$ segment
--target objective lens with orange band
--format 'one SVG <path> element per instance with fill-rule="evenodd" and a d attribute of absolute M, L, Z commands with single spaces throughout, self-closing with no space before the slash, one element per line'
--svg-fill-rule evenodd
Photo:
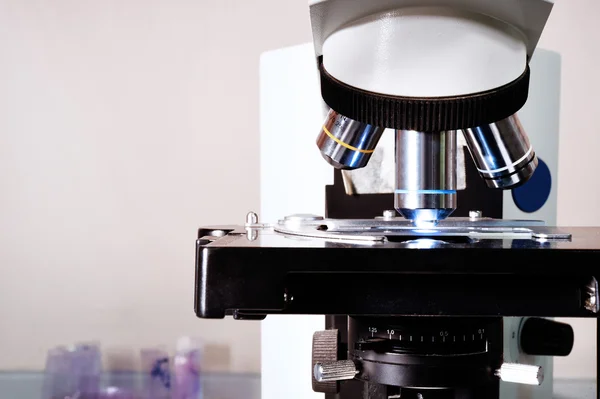
<path fill-rule="evenodd" d="M 378 127 L 353 120 L 342 115 L 333 110 L 330 110 L 324 123 L 317 139 L 317 145 L 326 161 L 336 168 L 348 170 L 357 169 L 366 166 L 385 128 Z"/>

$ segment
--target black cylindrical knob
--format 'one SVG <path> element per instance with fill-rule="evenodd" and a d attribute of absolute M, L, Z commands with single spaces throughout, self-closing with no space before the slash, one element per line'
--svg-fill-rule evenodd
<path fill-rule="evenodd" d="M 557 356 L 565 356 L 569 355 L 573 347 L 574 341 L 574 335 L 573 328 L 568 324 L 542 318 L 530 318 L 525 320 L 521 330 L 520 339 L 521 348 L 526 353 L 532 355 Z"/>

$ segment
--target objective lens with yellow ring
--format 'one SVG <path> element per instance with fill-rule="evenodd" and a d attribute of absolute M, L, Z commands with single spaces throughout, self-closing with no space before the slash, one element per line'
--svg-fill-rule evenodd
<path fill-rule="evenodd" d="M 330 110 L 318 136 L 317 143 L 322 155 L 327 162 L 338 169 L 350 170 L 361 168 L 366 166 L 385 128 L 375 126 L 356 121 L 340 114 L 333 110 Z"/>

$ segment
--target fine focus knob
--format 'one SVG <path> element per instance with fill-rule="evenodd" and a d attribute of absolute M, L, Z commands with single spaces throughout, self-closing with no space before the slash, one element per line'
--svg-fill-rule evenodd
<path fill-rule="evenodd" d="M 339 331 L 336 329 L 330 329 L 332 330 L 318 331 L 313 334 L 312 349 L 312 364 L 313 368 L 312 385 L 313 391 L 325 393 L 339 393 L 339 382 L 336 380 L 326 380 L 320 381 L 315 378 L 315 369 L 317 364 L 332 363 L 338 361 L 339 343 Z"/>
<path fill-rule="evenodd" d="M 502 381 L 530 385 L 541 385 L 544 378 L 543 368 L 536 365 L 530 365 L 511 363 L 504 363 L 495 373 Z"/>
<path fill-rule="evenodd" d="M 520 344 L 523 352 L 531 355 L 554 356 L 566 356 L 570 354 L 574 344 L 574 335 L 573 328 L 568 324 L 542 318 L 528 318 L 524 323 L 521 329 L 520 340 Z"/>
<path fill-rule="evenodd" d="M 326 363 L 316 363 L 314 367 L 313 374 L 316 381 L 321 382 L 325 382 L 345 380 L 353 379 L 358 372 L 356 365 L 352 360 L 343 360 L 339 361 Z"/>

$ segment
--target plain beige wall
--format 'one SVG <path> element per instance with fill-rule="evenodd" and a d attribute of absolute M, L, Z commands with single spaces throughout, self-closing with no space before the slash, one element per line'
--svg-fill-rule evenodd
<path fill-rule="evenodd" d="M 311 41 L 306 0 L 180 0 L 126 1 L 59 0 L 49 1 L 0 0 L 0 249 L 0 369 L 35 369 L 43 367 L 45 352 L 50 346 L 82 340 L 101 340 L 110 359 L 113 353 L 156 344 L 172 345 L 183 334 L 201 335 L 209 345 L 207 369 L 259 372 L 259 323 L 199 320 L 193 314 L 194 245 L 195 231 L 201 224 L 240 223 L 248 209 L 259 209 L 258 142 L 258 60 L 262 51 Z M 596 211 L 600 193 L 593 166 L 600 140 L 595 119 L 600 103 L 596 93 L 600 92 L 600 35 L 596 19 L 600 9 L 598 0 L 558 0 L 539 46 L 561 53 L 563 63 L 559 203 L 559 225 L 600 225 L 600 216 Z M 592 323 L 578 321 L 578 331 L 583 333 L 572 358 L 557 365 L 565 375 L 576 374 L 578 364 L 590 364 L 589 344 L 594 332 Z"/>
<path fill-rule="evenodd" d="M 0 0 L 0 290 L 0 369 L 37 369 L 44 366 L 45 351 L 52 346 L 82 340 L 100 340 L 112 365 L 117 359 L 122 367 L 130 367 L 129 352 L 145 345 L 165 344 L 172 347 L 181 334 L 199 335 L 208 342 L 207 369 L 260 372 L 260 323 L 252 322 L 199 320 L 193 314 L 194 248 L 196 230 L 200 225 L 242 223 L 247 211 L 259 208 L 258 97 L 259 55 L 266 50 L 310 41 L 307 1 L 255 0 L 107 0 Z"/>

